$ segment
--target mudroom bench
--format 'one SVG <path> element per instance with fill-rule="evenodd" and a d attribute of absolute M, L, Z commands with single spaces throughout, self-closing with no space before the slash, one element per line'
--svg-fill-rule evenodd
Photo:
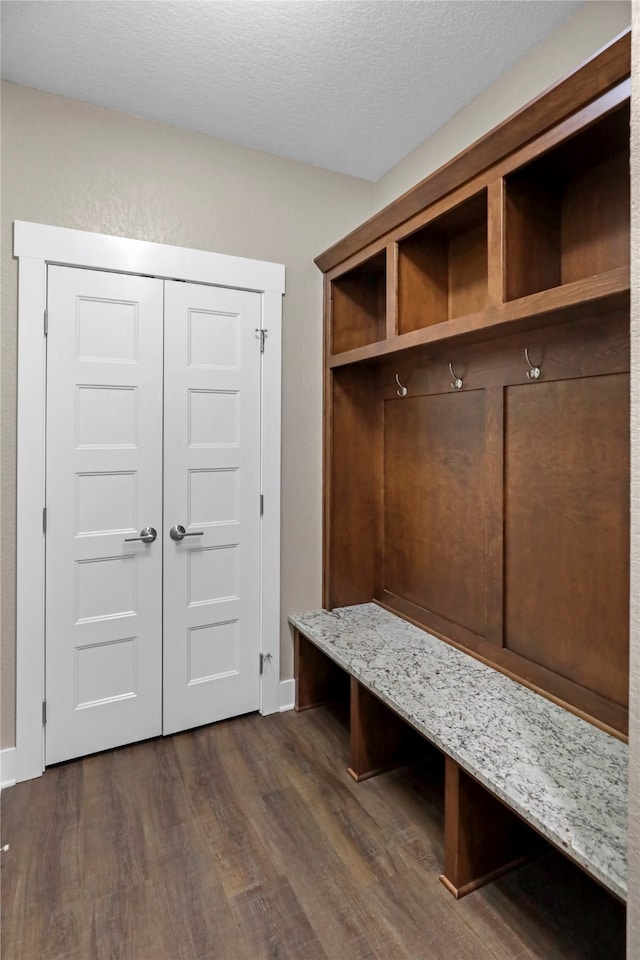
<path fill-rule="evenodd" d="M 626 901 L 627 744 L 479 661 L 373 603 L 292 615 L 289 619 L 295 630 L 296 709 L 300 710 L 350 697 L 350 775 L 359 781 L 418 758 L 425 738 L 445 755 L 445 859 L 442 882 L 457 898 L 492 880 L 534 855 L 541 835 L 617 897 Z"/>

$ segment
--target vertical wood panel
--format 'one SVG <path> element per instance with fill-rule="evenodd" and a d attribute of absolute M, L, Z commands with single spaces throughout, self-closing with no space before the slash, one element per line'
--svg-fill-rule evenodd
<path fill-rule="evenodd" d="M 392 338 L 398 334 L 398 248 L 396 243 L 391 242 L 387 245 L 386 252 L 386 338 Z"/>
<path fill-rule="evenodd" d="M 486 401 L 484 391 L 477 390 L 385 401 L 385 443 L 384 466 L 385 492 L 385 590 L 482 635 L 486 627 L 486 584 L 485 561 L 486 535 Z"/>
<path fill-rule="evenodd" d="M 382 404 L 378 394 L 377 377 L 365 369 L 341 370 L 333 376 L 332 400 L 333 408 L 331 443 L 331 484 L 328 607 L 333 607 L 369 601 L 374 595 L 381 557 L 382 483 Z"/>
<path fill-rule="evenodd" d="M 487 404 L 486 441 L 486 574 L 487 578 L 486 597 L 486 639 L 499 646 L 503 644 L 503 605 L 504 601 L 503 556 L 504 544 L 503 535 L 504 495 L 504 436 L 503 397 L 504 391 L 502 387 L 493 387 L 486 390 Z"/>
<path fill-rule="evenodd" d="M 501 304 L 505 298 L 505 236 L 504 213 L 504 180 L 500 178 L 489 182 L 487 193 L 487 302 L 493 305 Z"/>
<path fill-rule="evenodd" d="M 332 469 L 333 428 L 334 424 L 333 405 L 333 386 L 334 374 L 327 364 L 331 353 L 332 339 L 331 314 L 332 310 L 331 293 L 331 282 L 325 273 L 323 280 L 323 426 L 322 501 L 322 602 L 324 609 L 330 608 L 330 588 L 332 565 L 331 551 L 332 533 L 332 490 L 333 484 Z"/>
<path fill-rule="evenodd" d="M 622 374 L 511 387 L 506 390 L 505 643 L 508 649 L 621 704 L 627 703 L 628 672 L 629 440 L 629 377 Z"/>

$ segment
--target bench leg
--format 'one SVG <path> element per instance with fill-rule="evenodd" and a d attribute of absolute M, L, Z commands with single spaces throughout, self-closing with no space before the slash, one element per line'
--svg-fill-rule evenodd
<path fill-rule="evenodd" d="M 358 782 L 384 772 L 422 759 L 428 749 L 426 742 L 402 719 L 352 677 L 351 682 L 351 704 L 350 727 L 351 753 L 348 773 Z"/>
<path fill-rule="evenodd" d="M 458 766 L 451 758 L 447 757 L 445 777 L 445 865 L 440 880 L 456 898 L 460 898 L 529 860 L 547 848 L 544 841 L 518 817 Z"/>
<path fill-rule="evenodd" d="M 349 699 L 349 675 L 295 629 L 294 638 L 294 673 L 296 681 L 296 691 L 295 710 L 300 711 L 325 704 Z"/>

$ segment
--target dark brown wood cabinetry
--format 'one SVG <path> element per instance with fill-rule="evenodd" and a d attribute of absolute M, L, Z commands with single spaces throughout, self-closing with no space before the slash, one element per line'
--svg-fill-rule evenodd
<path fill-rule="evenodd" d="M 317 259 L 326 276 L 324 602 L 327 609 L 374 600 L 620 735 L 626 732 L 628 675 L 629 443 L 629 36 L 625 34 L 573 74 Z"/>
<path fill-rule="evenodd" d="M 478 195 L 455 207 L 397 243 L 398 307 L 398 330 L 400 334 L 483 310 L 488 304 L 487 213 L 487 195 L 484 189 Z"/>

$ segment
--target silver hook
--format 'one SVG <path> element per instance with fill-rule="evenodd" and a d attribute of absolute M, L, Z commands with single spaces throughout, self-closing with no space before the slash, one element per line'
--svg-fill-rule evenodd
<path fill-rule="evenodd" d="M 526 360 L 530 368 L 526 373 L 527 378 L 533 381 L 538 380 L 541 375 L 541 371 L 540 367 L 535 365 L 531 362 L 529 357 L 528 348 L 525 346 L 524 351 Z"/>
<path fill-rule="evenodd" d="M 398 397 L 405 397 L 408 392 L 408 388 L 401 383 L 399 378 L 399 374 L 396 373 L 395 380 L 398 386 L 396 393 Z"/>
<path fill-rule="evenodd" d="M 452 364 L 449 362 L 449 370 L 453 379 L 450 385 L 454 389 L 458 390 L 463 388 L 463 379 L 456 376 L 452 368 Z"/>

